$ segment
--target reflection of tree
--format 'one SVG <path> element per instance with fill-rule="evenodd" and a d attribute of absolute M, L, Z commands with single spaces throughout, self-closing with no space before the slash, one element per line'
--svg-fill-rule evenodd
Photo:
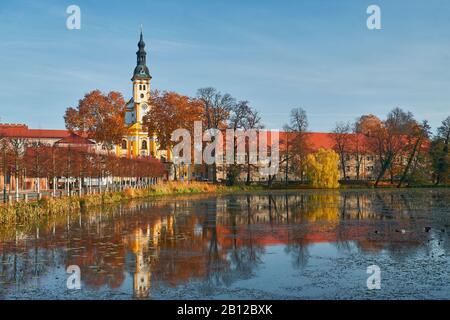
<path fill-rule="evenodd" d="M 252 225 L 254 222 L 251 202 L 251 198 L 248 194 L 246 197 L 247 208 L 246 206 L 247 224 L 246 229 L 247 237 L 243 241 L 242 245 L 238 246 L 236 241 L 233 241 L 233 246 L 231 249 L 231 260 L 233 267 L 233 273 L 239 277 L 244 278 L 248 278 L 252 275 L 253 271 L 261 262 L 261 257 L 264 252 L 264 247 L 255 243 Z M 236 225 L 236 217 L 234 217 L 234 225 Z"/>
<path fill-rule="evenodd" d="M 293 266 L 296 268 L 303 268 L 307 265 L 309 256 L 308 245 L 308 243 L 305 243 L 301 240 L 297 240 L 296 242 L 292 242 L 287 244 L 285 250 L 286 254 L 291 254 L 293 259 Z"/>
<path fill-rule="evenodd" d="M 421 219 L 412 219 L 419 214 L 429 215 L 437 204 L 444 208 L 450 197 L 420 192 L 411 194 L 400 191 L 355 191 L 273 192 L 269 194 L 236 195 L 221 197 L 181 197 L 177 199 L 127 203 L 116 208 L 99 209 L 82 215 L 72 213 L 59 220 L 52 219 L 37 228 L 30 228 L 20 232 L 16 230 L 0 231 L 0 237 L 5 240 L 0 243 L 0 280 L 16 286 L 48 273 L 55 266 L 76 264 L 81 267 L 83 284 L 98 291 L 105 286 L 116 288 L 122 285 L 127 271 L 135 277 L 135 297 L 149 297 L 151 288 L 162 286 L 175 286 L 194 280 L 201 282 L 205 293 L 211 293 L 218 286 L 227 286 L 240 279 L 250 278 L 261 264 L 267 246 L 283 245 L 286 253 L 290 255 L 296 268 L 305 267 L 308 262 L 310 245 L 316 243 L 333 243 L 338 250 L 348 250 L 351 244 L 364 251 L 386 250 L 393 255 L 400 257 L 415 252 L 425 236 Z M 397 233 L 395 229 L 405 229 L 411 231 L 406 234 Z M 450 249 L 450 241 L 444 241 L 445 250 Z M 143 278 L 145 285 L 139 286 Z"/>
<path fill-rule="evenodd" d="M 207 203 L 206 213 L 207 211 L 205 230 L 210 239 L 209 238 L 207 261 L 206 272 L 205 276 L 206 280 L 206 284 L 205 289 L 208 290 L 214 285 L 218 285 L 223 281 L 227 286 L 230 282 L 229 275 L 229 263 L 224 255 L 219 252 L 219 245 L 217 231 L 217 212 L 216 201 L 212 202 Z"/>

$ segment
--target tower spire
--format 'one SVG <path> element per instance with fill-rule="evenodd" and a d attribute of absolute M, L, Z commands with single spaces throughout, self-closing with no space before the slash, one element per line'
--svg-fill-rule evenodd
<path fill-rule="evenodd" d="M 138 43 L 138 51 L 136 52 L 137 58 L 137 65 L 134 71 L 133 79 L 140 78 L 151 79 L 151 77 L 149 73 L 149 70 L 146 64 L 146 58 L 147 54 L 145 50 L 145 43 L 143 37 L 143 27 L 141 23 L 140 30 L 140 39 Z"/>

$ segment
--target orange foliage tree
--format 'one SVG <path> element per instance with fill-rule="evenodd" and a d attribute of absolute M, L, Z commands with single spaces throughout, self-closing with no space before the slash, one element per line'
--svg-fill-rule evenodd
<path fill-rule="evenodd" d="M 193 133 L 194 123 L 196 121 L 201 121 L 202 117 L 202 105 L 198 100 L 173 92 L 162 92 L 154 91 L 151 96 L 151 102 L 152 107 L 144 117 L 144 125 L 148 130 L 150 135 L 155 135 L 158 139 L 161 148 L 166 149 L 173 147 L 174 143 L 171 139 L 172 132 L 180 128 L 186 129 Z"/>
<path fill-rule="evenodd" d="M 69 107 L 66 111 L 64 116 L 66 128 L 70 131 L 89 138 L 103 144 L 108 150 L 112 149 L 114 144 L 118 144 L 126 133 L 126 128 L 124 125 L 125 102 L 121 93 L 115 92 L 111 92 L 106 95 L 97 89 L 85 95 L 79 102 L 77 108 Z"/>

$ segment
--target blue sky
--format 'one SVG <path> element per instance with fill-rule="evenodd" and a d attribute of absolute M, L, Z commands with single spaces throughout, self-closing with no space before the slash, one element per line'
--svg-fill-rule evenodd
<path fill-rule="evenodd" d="M 131 95 L 131 78 L 135 63 L 140 23 L 144 25 L 153 88 L 175 91 L 194 96 L 199 87 L 212 86 L 241 100 L 247 100 L 262 113 L 265 124 L 270 128 L 281 128 L 287 120 L 290 108 L 303 107 L 308 113 L 311 131 L 330 131 L 337 121 L 351 121 L 362 114 L 372 113 L 382 117 L 391 109 L 398 106 L 412 111 L 418 119 L 428 119 L 435 128 L 450 112 L 450 0 L 410 1 L 351 0 L 235 1 L 228 0 L 132 1 L 47 1 L 1 0 L 0 5 L 0 122 L 25 123 L 34 128 L 64 128 L 63 113 L 68 106 L 74 106 L 85 93 L 97 87 L 103 91 L 118 90 L 128 99 Z M 366 9 L 371 4 L 380 5 L 382 14 L 382 30 L 369 31 L 366 26 Z M 80 6 L 82 15 L 81 30 L 66 30 L 66 7 L 71 4 Z"/>

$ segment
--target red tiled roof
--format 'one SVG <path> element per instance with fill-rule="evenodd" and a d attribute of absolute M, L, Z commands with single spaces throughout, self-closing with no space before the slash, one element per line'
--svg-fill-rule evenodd
<path fill-rule="evenodd" d="M 0 124 L 0 134 L 7 137 L 24 138 L 49 138 L 60 139 L 65 138 L 70 136 L 70 132 L 66 130 L 59 130 L 37 129 L 29 129 L 28 126 L 21 124 Z"/>
<path fill-rule="evenodd" d="M 307 138 L 307 142 L 311 144 L 311 148 L 318 150 L 319 148 L 331 149 L 334 147 L 335 143 L 334 139 L 330 133 L 318 133 L 312 132 L 306 134 Z"/>
<path fill-rule="evenodd" d="M 56 144 L 69 144 L 84 145 L 88 144 L 91 145 L 95 144 L 95 143 L 88 139 L 73 133 L 69 133 L 69 136 L 65 137 L 60 140 L 57 141 Z"/>
<path fill-rule="evenodd" d="M 336 140 L 332 133 L 318 132 L 303 132 L 306 148 L 310 151 L 315 152 L 322 148 L 325 149 L 334 149 L 336 145 Z M 362 134 L 349 133 L 348 136 L 349 139 L 345 147 L 350 150 L 358 144 L 361 150 L 368 150 L 370 145 L 369 138 Z M 279 151 L 286 151 L 286 140 L 289 140 L 289 149 L 297 143 L 296 138 L 297 133 L 293 132 L 278 131 L 279 145 Z M 259 134 L 262 134 L 266 136 L 267 145 L 270 147 L 272 135 L 274 131 L 269 131 L 261 130 Z M 227 138 L 226 133 L 223 131 L 222 137 L 224 150 L 226 150 Z"/>
<path fill-rule="evenodd" d="M 331 149 L 335 146 L 335 142 L 331 133 L 313 132 L 304 133 L 305 138 L 304 140 L 308 146 L 312 150 L 318 150 L 321 148 L 327 149 Z M 289 132 L 285 132 L 279 131 L 279 143 L 280 151 L 284 151 L 286 148 L 286 140 L 288 140 L 290 147 L 295 141 L 296 133 Z M 267 131 L 267 142 L 270 146 L 271 138 L 271 131 Z"/>

